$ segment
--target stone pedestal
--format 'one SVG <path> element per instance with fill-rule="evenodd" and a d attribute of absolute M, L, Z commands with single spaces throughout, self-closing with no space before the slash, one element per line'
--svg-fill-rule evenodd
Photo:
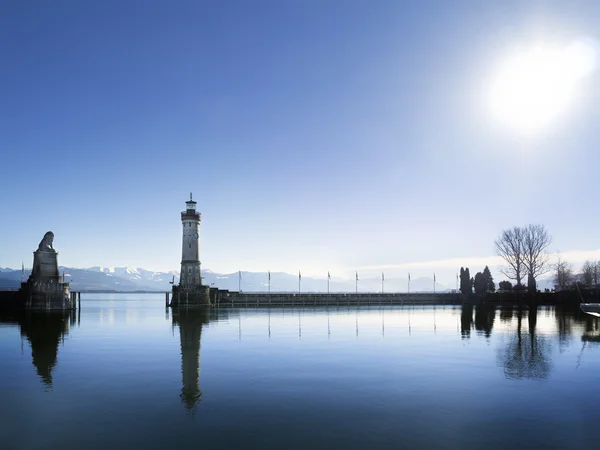
<path fill-rule="evenodd" d="M 68 283 L 56 282 L 52 280 L 48 281 L 36 281 L 29 279 L 25 288 L 20 291 L 24 299 L 26 309 L 35 310 L 65 310 L 74 308 L 74 303 L 70 296 L 70 292 Z"/>
<path fill-rule="evenodd" d="M 31 278 L 37 281 L 47 281 L 54 280 L 58 282 L 60 277 L 57 259 L 57 252 L 54 250 L 38 250 L 34 252 L 34 260 Z"/>

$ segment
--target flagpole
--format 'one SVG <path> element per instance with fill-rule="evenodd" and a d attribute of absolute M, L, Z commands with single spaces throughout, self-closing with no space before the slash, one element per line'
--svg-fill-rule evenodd
<path fill-rule="evenodd" d="M 327 286 L 327 293 L 329 296 L 330 290 L 330 273 L 328 270 Z"/>
<path fill-rule="evenodd" d="M 300 295 L 301 291 L 301 273 L 299 270 L 299 287 L 298 292 Z"/>
<path fill-rule="evenodd" d="M 356 271 L 356 294 L 358 294 L 358 274 Z"/>
<path fill-rule="evenodd" d="M 411 280 L 410 273 L 408 273 L 408 293 L 410 293 L 410 282 Z"/>
<path fill-rule="evenodd" d="M 241 292 L 241 269 L 239 272 L 238 288 L 238 292 Z"/>
<path fill-rule="evenodd" d="M 270 269 L 268 272 L 268 293 L 270 296 L 270 284 L 271 278 Z"/>
<path fill-rule="evenodd" d="M 384 292 L 384 274 L 382 271 L 382 295 Z"/>
<path fill-rule="evenodd" d="M 433 291 L 435 295 L 435 285 L 436 281 L 435 272 L 433 275 Z"/>

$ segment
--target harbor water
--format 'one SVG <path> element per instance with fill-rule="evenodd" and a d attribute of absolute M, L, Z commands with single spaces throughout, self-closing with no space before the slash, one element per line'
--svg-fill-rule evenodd
<path fill-rule="evenodd" d="M 0 316 L 0 424 L 2 449 L 58 448 L 65 449 L 175 448 L 242 449 L 484 448 L 489 449 L 523 448 L 598 449 L 597 425 L 600 419 L 600 331 L 599 320 L 576 309 L 499 307 L 487 305 L 461 306 L 399 306 L 272 308 L 164 309 L 164 294 L 82 294 L 82 309 L 75 314 L 13 314 Z"/>

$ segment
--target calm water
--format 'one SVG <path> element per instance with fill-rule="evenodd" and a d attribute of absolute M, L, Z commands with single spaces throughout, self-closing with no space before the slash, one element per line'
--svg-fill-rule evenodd
<path fill-rule="evenodd" d="M 43 316 L 3 317 L 0 323 L 0 448 L 79 448 L 83 449 L 150 448 L 336 448 L 355 449 L 378 448 L 599 448 L 600 390 L 600 327 L 597 319 L 576 312 L 544 307 L 531 311 L 474 307 L 384 307 L 308 309 L 165 311 L 162 296 L 84 295 L 80 317 Z"/>

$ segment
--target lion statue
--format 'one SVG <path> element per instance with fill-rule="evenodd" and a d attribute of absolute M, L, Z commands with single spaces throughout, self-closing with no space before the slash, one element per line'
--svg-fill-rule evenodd
<path fill-rule="evenodd" d="M 53 251 L 53 242 L 54 236 L 53 232 L 49 231 L 45 233 L 45 234 L 39 245 L 38 250 L 39 251 Z"/>

